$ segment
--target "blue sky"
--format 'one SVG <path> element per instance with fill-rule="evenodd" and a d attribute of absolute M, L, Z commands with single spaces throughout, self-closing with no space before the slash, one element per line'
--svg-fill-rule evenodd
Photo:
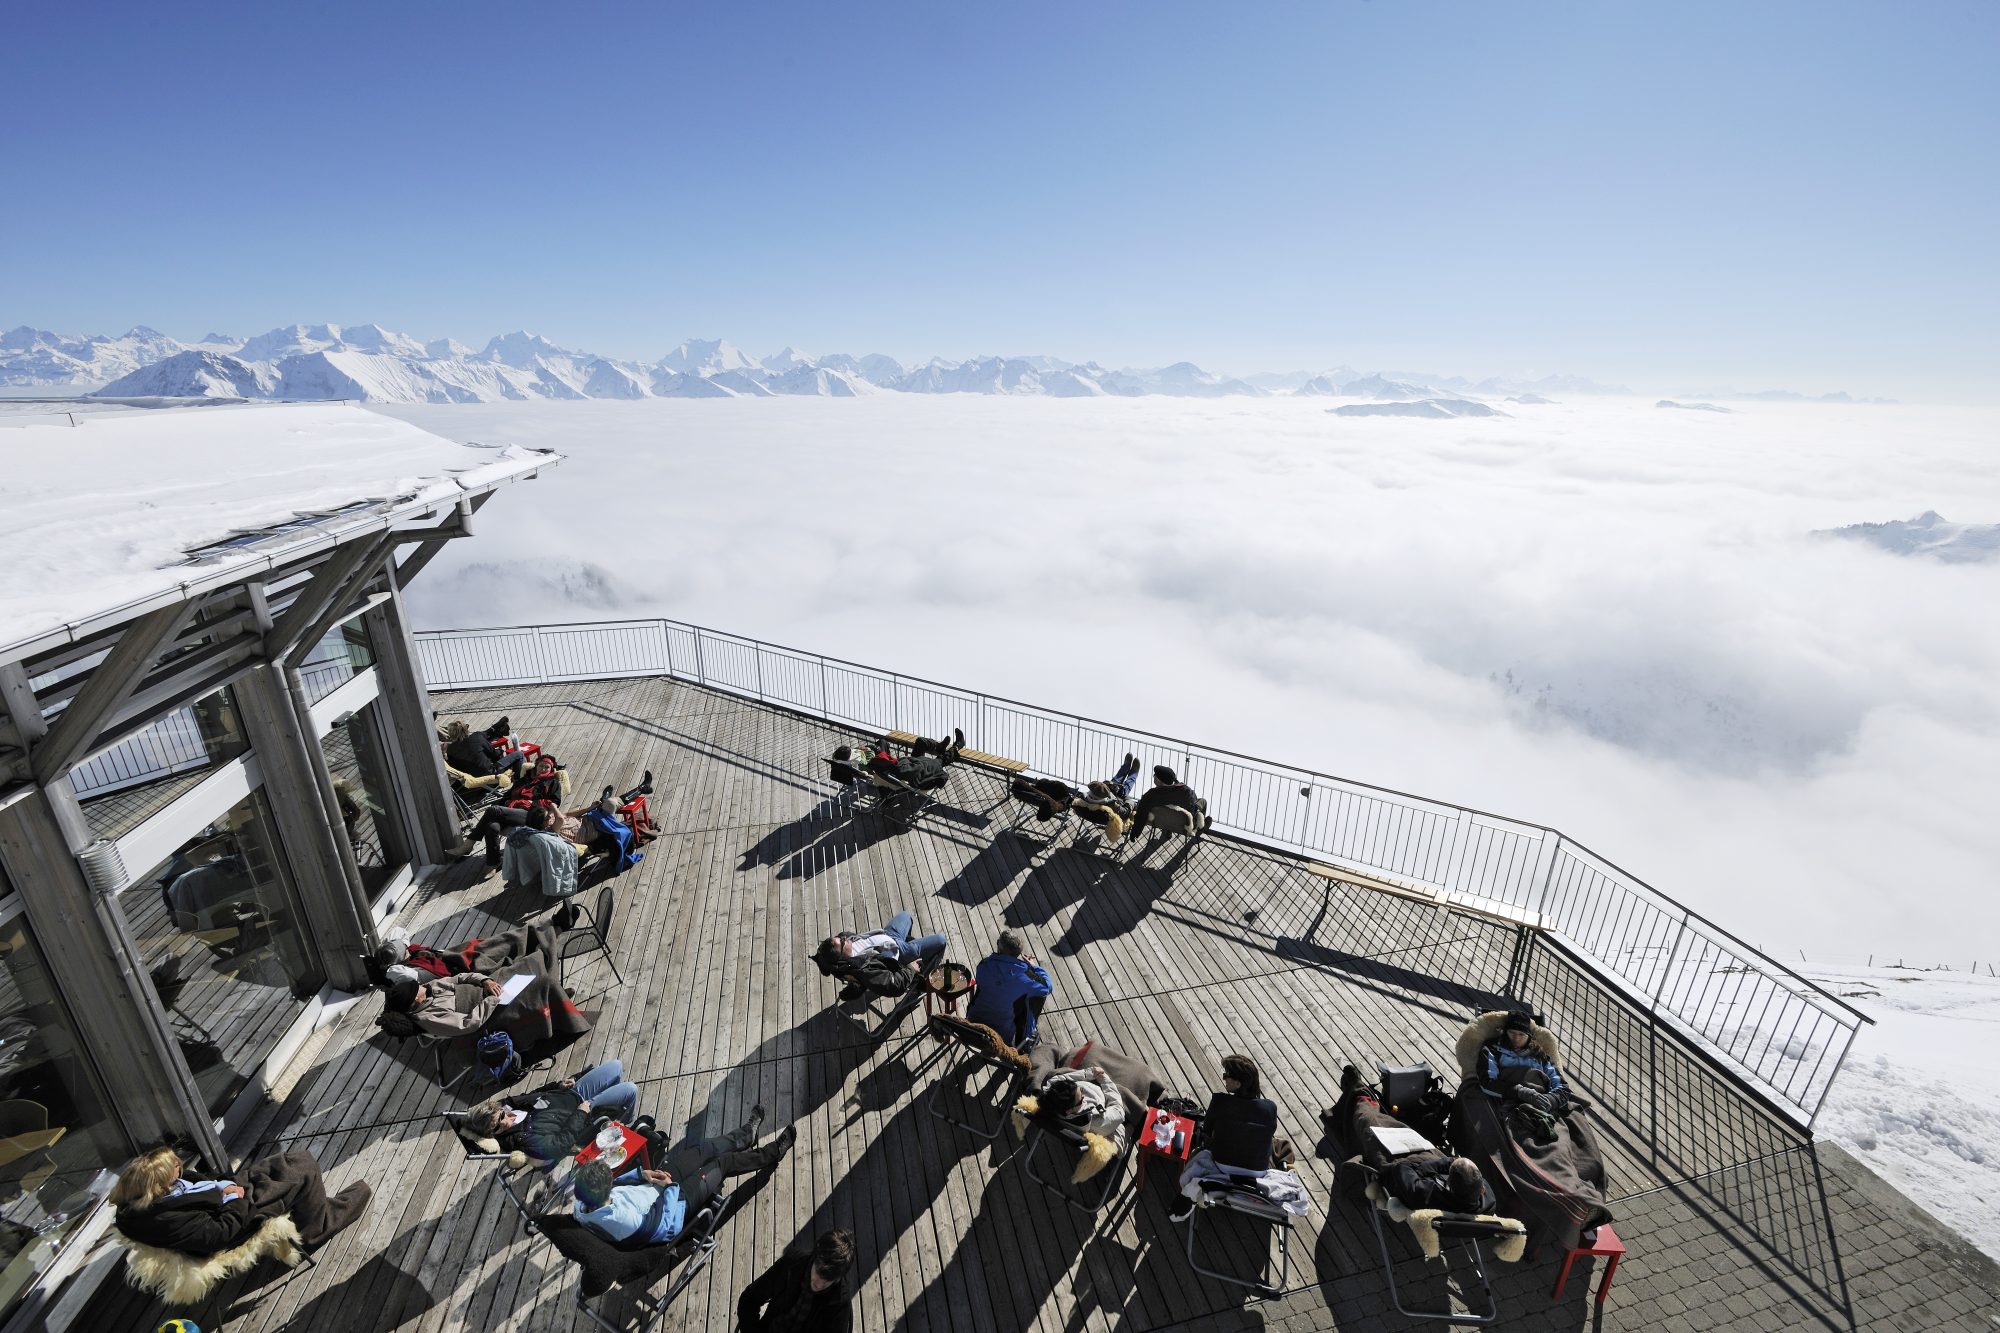
<path fill-rule="evenodd" d="M 94 333 L 146 322 L 183 337 L 329 319 L 473 341 L 523 325 L 567 345 L 650 360 L 687 335 L 911 357 L 1030 351 L 1142 366 L 1185 358 L 1235 372 L 1348 364 L 1482 373 L 1563 370 L 1644 386 L 1708 383 L 1986 399 L 2000 348 L 2000 94 L 2000 7 L 1979 3 L 1644 4 L 956 5 L 266 5 L 216 16 L 171 6 L 17 6 L 0 60 L 10 110 L 0 134 L 13 199 L 0 215 L 0 321 Z"/>

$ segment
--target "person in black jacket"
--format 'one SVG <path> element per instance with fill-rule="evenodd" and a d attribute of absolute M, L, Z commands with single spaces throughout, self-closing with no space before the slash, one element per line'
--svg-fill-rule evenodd
<path fill-rule="evenodd" d="M 845 1230 L 833 1230 L 820 1235 L 810 1251 L 792 1250 L 781 1255 L 772 1266 L 748 1285 L 738 1299 L 738 1333 L 849 1333 L 853 1326 L 847 1277 L 854 1258 L 854 1236 Z"/>
<path fill-rule="evenodd" d="M 1205 819 L 1205 803 L 1184 783 L 1180 782 L 1173 769 L 1164 765 L 1156 765 L 1153 770 L 1154 785 L 1142 795 L 1133 813 L 1132 826 L 1135 830 L 1146 826 L 1155 810 L 1168 805 L 1184 808 L 1193 818 L 1195 829 L 1199 831 Z"/>
<path fill-rule="evenodd" d="M 128 1162 L 109 1194 L 118 1230 L 135 1242 L 204 1259 L 244 1244 L 270 1218 L 289 1215 L 307 1249 L 316 1249 L 363 1214 L 372 1195 L 368 1184 L 358 1181 L 330 1197 L 326 1194 L 319 1164 L 310 1153 L 297 1150 L 249 1164 L 231 1178 L 186 1171 L 174 1149 L 162 1146 Z"/>
<path fill-rule="evenodd" d="M 918 978 L 931 972 L 943 958 L 949 938 L 940 932 L 911 939 L 915 918 L 908 911 L 895 913 L 881 929 L 873 932 L 845 932 L 823 939 L 812 957 L 823 974 L 846 982 L 839 999 L 844 1002 L 858 999 L 865 991 L 885 995 L 903 995 Z"/>
<path fill-rule="evenodd" d="M 461 720 L 446 724 L 446 758 L 451 767 L 475 777 L 487 777 L 506 771 L 518 775 L 522 772 L 526 757 L 523 751 L 508 744 L 508 718 L 502 717 L 488 731 L 471 731 Z"/>
<path fill-rule="evenodd" d="M 1343 1098 L 1321 1116 L 1324 1125 L 1344 1150 L 1373 1169 L 1388 1192 L 1410 1209 L 1432 1208 L 1470 1214 L 1491 1214 L 1497 1209 L 1497 1197 L 1473 1159 L 1453 1156 L 1434 1147 L 1402 1152 L 1392 1151 L 1374 1131 L 1408 1129 L 1408 1124 L 1380 1108 L 1377 1094 L 1362 1084 L 1359 1073 L 1351 1064 L 1342 1071 Z"/>
<path fill-rule="evenodd" d="M 1263 1172 L 1271 1168 L 1272 1145 L 1276 1136 L 1277 1109 L 1273 1101 L 1262 1096 L 1259 1066 L 1247 1056 L 1232 1053 L 1222 1060 L 1224 1091 L 1213 1095 L 1200 1127 L 1201 1143 L 1217 1166 L 1248 1172 Z M 1177 1220 L 1186 1216 L 1196 1204 L 1191 1196 L 1184 1194 L 1170 1206 L 1169 1215 Z"/>
<path fill-rule="evenodd" d="M 476 1107 L 466 1116 L 466 1129 L 476 1136 L 494 1140 L 504 1151 L 521 1153 L 526 1158 L 551 1163 L 584 1147 L 595 1131 L 595 1120 L 605 1116 L 630 1125 L 636 1112 L 637 1087 L 624 1079 L 622 1063 L 614 1058 L 563 1081 Z"/>

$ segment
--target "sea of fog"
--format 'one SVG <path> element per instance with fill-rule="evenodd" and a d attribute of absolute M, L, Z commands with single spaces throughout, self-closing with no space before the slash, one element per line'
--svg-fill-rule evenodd
<path fill-rule="evenodd" d="M 1553 825 L 1783 959 L 2000 964 L 2000 562 L 1951 564 L 1813 536 L 1815 530 L 1939 511 L 1953 521 L 2000 521 L 2000 411 L 1898 406 L 1746 404 L 1729 414 L 1670 410 L 1627 398 L 1509 407 L 1504 420 L 1342 419 L 1314 400 L 1047 399 L 886 394 L 862 399 L 673 400 L 385 408 L 453 439 L 557 448 L 567 463 L 498 497 L 479 517 L 480 539 L 452 545 L 413 586 L 414 615 L 431 628 L 663 615 Z"/>

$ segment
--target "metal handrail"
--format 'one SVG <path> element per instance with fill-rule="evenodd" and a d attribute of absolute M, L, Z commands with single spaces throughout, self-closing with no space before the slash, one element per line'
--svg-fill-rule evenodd
<path fill-rule="evenodd" d="M 665 675 L 864 729 L 944 732 L 976 710 L 978 745 L 1072 782 L 1103 775 L 1128 748 L 1145 760 L 1172 763 L 1204 792 L 1216 827 L 1259 844 L 1425 885 L 1464 905 L 1498 904 L 1533 913 L 1672 1028 L 1716 1055 L 1809 1127 L 1860 1026 L 1873 1022 L 1856 1008 L 1558 830 L 1473 808 L 861 664 L 665 618 L 420 631 L 414 635 L 426 684 L 439 689 Z"/>

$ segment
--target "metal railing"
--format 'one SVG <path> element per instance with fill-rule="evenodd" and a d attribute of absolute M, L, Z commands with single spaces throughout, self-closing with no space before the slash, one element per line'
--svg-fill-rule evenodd
<path fill-rule="evenodd" d="M 1077 783 L 1110 774 L 1129 750 L 1147 764 L 1167 763 L 1204 796 L 1217 829 L 1276 849 L 1424 886 L 1465 907 L 1516 914 L 1557 933 L 1659 1022 L 1698 1046 L 1808 1130 L 1866 1015 L 1574 840 L 1545 826 L 675 621 L 664 619 L 418 632 L 414 636 L 426 684 L 441 689 L 663 675 L 782 706 L 874 734 L 895 730 L 940 737 L 962 726 L 975 748 L 1025 762 L 1031 771 Z"/>

